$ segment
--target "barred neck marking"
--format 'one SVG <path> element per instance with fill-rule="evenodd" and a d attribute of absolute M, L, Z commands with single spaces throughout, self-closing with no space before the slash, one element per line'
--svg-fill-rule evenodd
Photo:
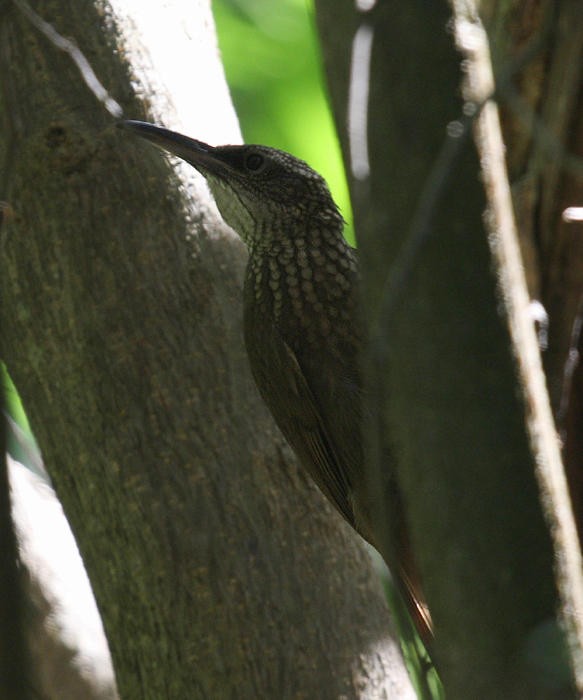
<path fill-rule="evenodd" d="M 245 208 L 243 201 L 236 197 L 239 209 L 244 207 L 248 217 L 247 225 L 233 226 L 247 245 L 250 252 L 256 252 L 263 255 L 279 255 L 303 246 L 313 245 L 335 247 L 339 241 L 346 246 L 343 236 L 344 220 L 338 210 L 333 206 L 327 206 L 307 208 L 304 204 L 288 205 L 284 216 L 277 208 L 271 209 L 266 217 L 264 211 L 262 217 L 254 218 L 252 209 Z"/>

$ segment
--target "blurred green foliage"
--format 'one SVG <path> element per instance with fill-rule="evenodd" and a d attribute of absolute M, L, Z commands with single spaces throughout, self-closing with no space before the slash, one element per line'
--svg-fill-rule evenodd
<path fill-rule="evenodd" d="M 17 391 L 9 375 L 3 362 L 0 362 L 0 380 L 2 383 L 5 406 L 4 406 L 9 416 L 32 438 L 32 432 L 27 418 L 23 408 Z"/>
<path fill-rule="evenodd" d="M 0 418 L 6 421 L 6 440 L 8 453 L 15 459 L 29 468 L 44 476 L 42 472 L 40 452 L 33 434 L 16 388 L 13 383 L 3 362 L 0 361 L 0 380 L 2 384 L 3 404 L 4 415 Z"/>
<path fill-rule="evenodd" d="M 352 215 L 340 150 L 323 83 L 323 74 L 311 0 L 214 0 L 213 7 L 222 57 L 232 96 L 246 143 L 266 144 L 290 152 L 306 161 L 326 178 L 335 200 L 348 223 L 346 236 L 353 244 Z"/>

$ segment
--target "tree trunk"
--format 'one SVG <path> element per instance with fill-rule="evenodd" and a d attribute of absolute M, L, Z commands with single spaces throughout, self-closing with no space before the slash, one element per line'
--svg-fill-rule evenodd
<path fill-rule="evenodd" d="M 368 365 L 370 386 L 379 387 L 382 420 L 371 427 L 369 455 L 375 467 L 375 455 L 390 447 L 397 456 L 398 479 L 403 490 L 412 537 L 436 631 L 435 650 L 448 698 L 487 697 L 523 698 L 575 696 L 567 669 L 557 680 L 540 661 L 558 650 L 561 643 L 555 615 L 558 603 L 550 529 L 555 539 L 564 617 L 567 621 L 575 665 L 581 660 L 579 607 L 567 609 L 581 592 L 580 557 L 568 502 L 555 500 L 555 485 L 565 497 L 564 480 L 546 394 L 532 402 L 532 375 L 541 387 L 539 354 L 524 373 L 526 352 L 534 347 L 532 330 L 525 321 L 526 304 L 518 305 L 522 329 L 527 328 L 528 349 L 518 341 L 513 323 L 516 299 L 500 296 L 506 273 L 496 251 L 500 236 L 491 214 L 487 227 L 483 212 L 496 203 L 480 178 L 480 157 L 485 168 L 492 154 L 474 145 L 460 94 L 464 54 L 456 52 L 451 11 L 446 3 L 357 3 L 360 12 L 347 3 L 317 0 L 318 21 L 336 117 L 351 179 L 357 237 L 360 247 L 372 342 Z M 581 24 L 552 14 L 553 29 L 570 35 L 573 61 Z M 530 90 L 554 94 L 539 66 L 539 73 L 530 71 Z M 502 56 L 492 33 L 497 66 L 508 68 L 515 45 Z M 536 33 L 541 16 L 538 12 L 520 37 Z M 458 24 L 466 19 L 461 2 L 455 4 Z M 550 208 L 557 216 L 563 204 L 557 199 Z M 525 143 L 508 138 L 509 150 Z M 549 629 L 557 642 L 544 642 Z M 566 575 L 565 561 L 577 564 Z M 497 23 L 504 25 L 496 5 Z"/>
<path fill-rule="evenodd" d="M 246 256 L 242 244 L 220 221 L 199 178 L 184 165 L 173 170 L 159 152 L 120 133 L 82 79 L 68 54 L 59 51 L 16 5 L 8 5 L 0 18 L 1 144 L 5 189 L 1 195 L 15 210 L 14 222 L 3 231 L 1 290 L 2 355 L 21 394 L 47 466 L 78 541 L 103 618 L 112 653 L 121 698 L 334 697 L 413 697 L 380 589 L 362 546 L 301 472 L 256 393 L 248 371 L 241 333 L 241 279 Z M 130 117 L 160 120 L 210 142 L 234 142 L 240 139 L 217 56 L 208 3 L 165 4 L 164 10 L 142 3 L 128 20 L 131 3 L 36 3 L 35 10 L 78 45 Z"/>

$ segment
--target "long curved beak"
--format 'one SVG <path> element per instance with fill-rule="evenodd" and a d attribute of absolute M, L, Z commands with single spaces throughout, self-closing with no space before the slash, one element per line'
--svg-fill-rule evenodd
<path fill-rule="evenodd" d="M 215 157 L 215 148 L 203 142 L 188 137 L 173 131 L 145 122 L 134 120 L 125 120 L 117 123 L 119 127 L 141 136 L 164 150 L 181 158 L 204 173 L 207 172 L 216 173 L 223 165 L 220 160 Z"/>

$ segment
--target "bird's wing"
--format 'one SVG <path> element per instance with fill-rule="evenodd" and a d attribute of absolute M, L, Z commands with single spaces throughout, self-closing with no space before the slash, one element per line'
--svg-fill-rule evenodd
<path fill-rule="evenodd" d="M 319 407 L 296 355 L 280 334 L 277 328 L 265 317 L 258 318 L 251 309 L 246 309 L 245 320 L 245 337 L 250 364 L 258 389 L 282 432 L 317 485 L 351 525 L 356 525 L 350 498 L 350 487 L 347 475 L 331 441 Z"/>
<path fill-rule="evenodd" d="M 394 485 L 382 496 L 388 499 L 387 526 L 391 528 L 390 546 L 387 550 L 382 547 L 383 542 L 375 542 L 372 532 L 357 520 L 353 506 L 349 459 L 340 458 L 331 438 L 344 428 L 339 424 L 331 428 L 327 425 L 310 384 L 309 375 L 302 369 L 301 361 L 271 321 L 250 305 L 245 307 L 245 337 L 250 365 L 259 391 L 285 437 L 314 481 L 345 519 L 380 551 L 398 581 L 401 592 L 424 641 L 428 644 L 432 638 L 431 619 L 424 601 L 415 564 L 413 560 L 402 504 Z M 359 399 L 354 396 L 355 416 L 350 416 L 345 430 L 350 433 L 349 422 L 360 420 Z M 351 397 L 356 391 L 348 380 L 346 390 Z"/>

